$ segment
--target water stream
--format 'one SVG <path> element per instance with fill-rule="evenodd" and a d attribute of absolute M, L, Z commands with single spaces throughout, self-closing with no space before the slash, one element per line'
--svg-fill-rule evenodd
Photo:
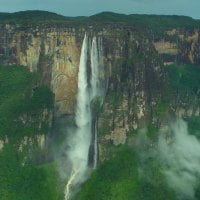
<path fill-rule="evenodd" d="M 99 103 L 102 104 L 104 96 L 103 79 L 101 75 L 103 68 L 103 56 L 102 45 L 101 40 L 97 40 L 94 36 L 91 43 L 89 38 L 86 33 L 82 44 L 78 77 L 78 84 L 77 101 L 75 117 L 76 127 L 71 139 L 70 140 L 70 147 L 67 153 L 71 167 L 71 173 L 68 179 L 65 189 L 65 200 L 69 200 L 73 192 L 73 188 L 85 181 L 88 176 L 88 172 L 92 169 L 89 166 L 89 152 L 92 147 L 93 150 L 93 168 L 96 168 L 98 155 L 97 142 L 97 132 L 95 120 L 91 120 L 95 117 L 92 107 L 92 104 L 95 99 L 98 99 Z M 94 125 L 95 129 L 92 132 L 92 124 L 94 121 Z M 91 73 L 88 76 L 88 70 Z M 90 67 L 90 70 L 87 69 Z M 87 80 L 90 78 L 90 81 Z"/>

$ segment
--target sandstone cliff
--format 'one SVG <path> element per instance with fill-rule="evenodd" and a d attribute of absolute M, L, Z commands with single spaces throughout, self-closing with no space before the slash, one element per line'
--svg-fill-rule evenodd
<path fill-rule="evenodd" d="M 115 145 L 124 144 L 127 140 L 131 131 L 150 123 L 157 127 L 163 123 L 162 118 L 168 114 L 161 102 L 165 99 L 167 86 L 166 73 L 163 66 L 175 63 L 192 64 L 199 65 L 200 59 L 200 42 L 199 38 L 200 32 L 198 28 L 188 29 L 187 27 L 175 28 L 167 28 L 161 33 L 155 31 L 148 28 L 139 28 L 133 24 L 109 23 L 96 23 L 85 23 L 78 25 L 68 24 L 47 26 L 39 25 L 27 26 L 8 24 L 4 24 L 0 25 L 0 64 L 20 64 L 28 67 L 30 71 L 38 72 L 41 82 L 50 87 L 55 95 L 55 117 L 73 115 L 77 90 L 77 78 L 81 46 L 85 31 L 90 37 L 95 36 L 102 38 L 103 44 L 104 60 L 106 67 L 106 73 L 109 77 L 109 85 L 103 109 L 98 118 L 100 153 L 106 151 L 106 144 L 111 143 Z M 170 111 L 176 115 L 181 116 L 199 116 L 200 109 L 198 103 L 198 99 L 195 95 L 186 99 L 177 94 L 170 101 Z M 197 102 L 191 106 L 190 102 Z"/>

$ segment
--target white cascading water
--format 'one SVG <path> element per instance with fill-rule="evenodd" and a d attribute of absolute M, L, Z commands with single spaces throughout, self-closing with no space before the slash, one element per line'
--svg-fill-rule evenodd
<path fill-rule="evenodd" d="M 100 57 L 103 51 L 98 51 L 97 41 L 96 37 L 93 38 L 92 43 L 90 55 L 91 67 L 91 77 L 90 82 L 91 88 L 89 88 L 87 74 L 88 74 L 87 70 L 89 47 L 90 49 L 88 36 L 85 34 L 82 46 L 81 53 L 79 69 L 78 80 L 77 106 L 76 108 L 75 119 L 77 127 L 70 141 L 70 145 L 71 147 L 68 151 L 68 157 L 71 164 L 71 173 L 68 180 L 67 184 L 65 188 L 65 200 L 69 200 L 70 199 L 73 187 L 80 184 L 85 181 L 87 177 L 87 173 L 89 170 L 88 161 L 89 151 L 92 141 L 92 117 L 91 102 L 95 97 L 100 96 L 102 102 L 101 92 L 100 75 L 99 71 L 100 63 Z M 97 132 L 95 129 L 94 142 L 94 167 L 96 167 L 97 161 Z"/>
<path fill-rule="evenodd" d="M 72 167 L 72 171 L 65 189 L 65 199 L 68 200 L 70 197 L 70 192 L 71 186 L 81 182 L 85 179 L 84 177 L 87 171 L 88 165 L 88 155 L 91 138 L 91 121 L 90 102 L 88 90 L 87 77 L 87 66 L 88 44 L 88 39 L 87 35 L 85 35 L 82 46 L 81 53 L 78 78 L 78 83 L 77 104 L 76 113 L 75 117 L 77 128 L 72 139 L 72 143 L 71 145 L 72 147 L 68 152 L 69 159 L 71 163 Z"/>
<path fill-rule="evenodd" d="M 91 99 L 92 99 L 96 96 L 101 94 L 98 94 L 99 80 L 99 68 L 98 70 L 99 62 L 99 57 L 98 53 L 97 40 L 95 36 L 92 41 L 91 56 L 91 91 L 92 89 L 91 95 Z"/>
<path fill-rule="evenodd" d="M 100 71 L 102 71 L 102 67 L 101 66 L 103 65 L 100 60 L 103 57 L 102 52 L 102 45 L 100 41 L 98 44 L 96 36 L 94 37 L 92 41 L 91 56 L 91 81 L 90 79 L 91 87 L 91 101 L 96 98 L 98 98 L 99 103 L 101 103 L 102 104 L 104 96 L 103 94 L 103 90 L 100 77 Z M 96 124 L 95 122 L 94 133 L 94 153 L 93 158 L 94 162 L 93 164 L 93 168 L 96 168 L 98 155 L 97 142 L 97 129 Z M 98 47 L 99 45 L 99 49 L 98 51 Z"/>

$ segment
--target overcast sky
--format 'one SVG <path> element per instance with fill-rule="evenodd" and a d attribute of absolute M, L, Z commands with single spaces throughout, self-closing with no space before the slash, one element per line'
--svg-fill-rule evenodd
<path fill-rule="evenodd" d="M 149 14 L 171 14 L 192 16 L 194 18 L 200 18 L 200 0 L 0 0 L 0 12 L 13 12 L 23 10 L 44 10 L 51 11 L 67 16 L 81 16 L 85 15 L 86 16 L 94 14 L 99 12 L 106 11 L 111 11 L 128 14 L 134 13 Z"/>

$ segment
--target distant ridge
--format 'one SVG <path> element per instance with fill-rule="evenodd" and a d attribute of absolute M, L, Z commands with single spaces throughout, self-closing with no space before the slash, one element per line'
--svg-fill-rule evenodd
<path fill-rule="evenodd" d="M 52 12 L 37 10 L 26 10 L 28 11 L 23 11 L 12 13 L 0 13 L 0 23 L 29 24 L 42 24 L 40 23 L 49 24 L 60 24 L 71 23 L 75 25 L 94 24 L 100 24 L 117 23 L 134 26 L 141 27 L 146 27 L 154 29 L 186 27 L 189 28 L 200 28 L 200 20 L 196 20 L 191 17 L 186 16 L 170 15 L 159 15 L 137 14 L 130 14 L 128 15 L 124 14 L 120 14 L 112 12 L 103 12 L 87 17 L 83 16 L 73 17 L 68 17 L 57 14 Z"/>
<path fill-rule="evenodd" d="M 94 21 L 99 22 L 118 22 L 130 24 L 135 25 L 147 26 L 152 27 L 164 27 L 162 26 L 169 27 L 185 27 L 183 26 L 190 27 L 196 26 L 199 27 L 200 25 L 200 20 L 196 20 L 191 17 L 186 16 L 170 15 L 163 15 L 143 14 L 131 14 L 127 15 L 125 14 L 121 14 L 110 12 L 102 12 L 88 17 Z"/>
<path fill-rule="evenodd" d="M 59 21 L 66 20 L 67 18 L 63 16 L 52 12 L 36 10 L 26 10 L 28 11 L 23 11 L 12 13 L 0 13 L 0 24 L 3 20 L 3 22 L 16 22 L 29 21 L 33 20 L 34 21 L 38 20 L 39 21 L 43 21 L 54 20 Z"/>

